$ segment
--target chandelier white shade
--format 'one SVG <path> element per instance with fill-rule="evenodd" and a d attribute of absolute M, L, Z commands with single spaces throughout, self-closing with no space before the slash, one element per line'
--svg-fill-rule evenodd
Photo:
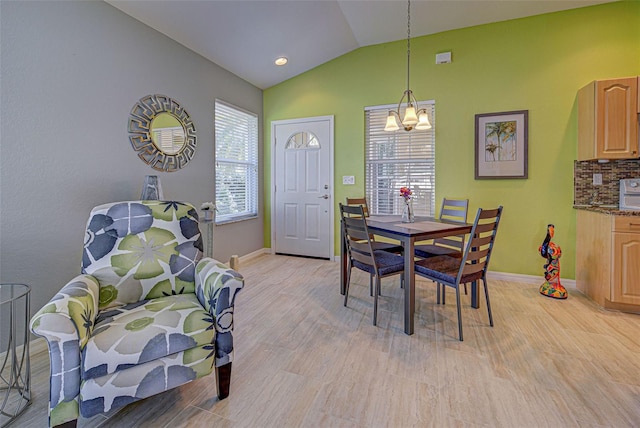
<path fill-rule="evenodd" d="M 384 130 L 390 132 L 399 130 L 401 125 L 405 131 L 410 131 L 414 129 L 419 130 L 427 130 L 432 128 L 431 127 L 426 109 L 420 108 L 416 99 L 410 87 L 410 6 L 410 0 L 408 0 L 407 38 L 407 88 L 404 92 L 398 104 L 397 110 L 390 110 Z"/>

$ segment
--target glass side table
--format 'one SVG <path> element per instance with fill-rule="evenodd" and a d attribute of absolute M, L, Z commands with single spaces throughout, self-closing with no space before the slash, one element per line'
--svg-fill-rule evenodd
<path fill-rule="evenodd" d="M 24 411 L 31 402 L 30 368 L 29 353 L 30 287 L 23 284 L 0 284 L 0 427 L 4 427 L 9 424 Z"/>

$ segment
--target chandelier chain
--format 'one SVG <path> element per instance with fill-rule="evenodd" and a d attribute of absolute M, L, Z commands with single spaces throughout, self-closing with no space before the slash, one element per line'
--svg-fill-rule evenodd
<path fill-rule="evenodd" d="M 432 128 L 428 118 L 427 109 L 420 107 L 416 98 L 410 88 L 410 66 L 411 44 L 411 1 L 407 0 L 407 88 L 404 92 L 398 104 L 397 110 L 390 110 L 387 119 L 384 131 L 393 132 L 399 129 L 399 123 L 406 132 L 414 129 L 419 130 L 427 130 Z M 403 102 L 405 102 L 404 109 L 404 114 L 402 114 Z"/>
<path fill-rule="evenodd" d="M 410 91 L 410 56 L 411 52 L 410 47 L 410 11 L 411 9 L 410 4 L 410 0 L 408 0 L 408 7 L 407 16 L 408 14 L 407 23 L 407 91 Z"/>

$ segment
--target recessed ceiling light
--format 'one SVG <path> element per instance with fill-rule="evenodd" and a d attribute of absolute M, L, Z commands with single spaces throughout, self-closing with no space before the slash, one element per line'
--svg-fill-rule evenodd
<path fill-rule="evenodd" d="M 278 57 L 274 62 L 276 65 L 281 66 L 282 66 L 288 63 L 288 58 L 284 57 Z"/>

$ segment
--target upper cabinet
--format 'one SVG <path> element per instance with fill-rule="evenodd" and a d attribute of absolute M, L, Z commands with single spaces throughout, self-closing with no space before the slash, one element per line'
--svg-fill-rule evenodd
<path fill-rule="evenodd" d="M 624 78 L 593 81 L 578 91 L 578 160 L 609 159 L 635 159 L 640 157 L 638 134 L 640 107 L 640 100 L 638 95 L 639 77 Z"/>

